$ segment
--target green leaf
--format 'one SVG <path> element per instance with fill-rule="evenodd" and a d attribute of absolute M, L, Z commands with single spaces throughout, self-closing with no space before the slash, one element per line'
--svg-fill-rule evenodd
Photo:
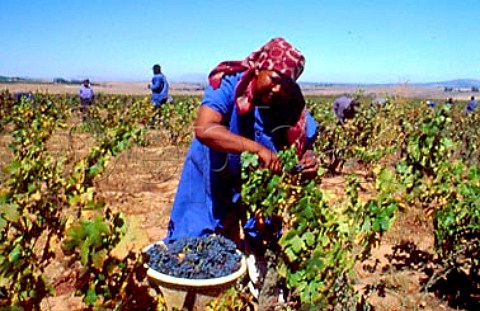
<path fill-rule="evenodd" d="M 380 222 L 381 230 L 383 231 L 387 231 L 389 229 L 390 225 L 391 224 L 390 219 L 386 218 L 382 218 L 378 221 Z"/>
<path fill-rule="evenodd" d="M 304 241 L 299 237 L 297 236 L 293 238 L 292 239 L 290 242 L 292 246 L 292 250 L 296 253 L 300 253 L 300 252 L 304 246 Z"/>
<path fill-rule="evenodd" d="M 294 262 L 296 261 L 298 257 L 295 253 L 296 252 L 293 252 L 292 248 L 289 247 L 284 250 L 285 255 L 286 255 L 290 262 Z"/>
<path fill-rule="evenodd" d="M 90 177 L 94 177 L 98 175 L 96 174 L 98 174 L 100 170 L 99 171 L 98 165 L 92 165 L 94 166 L 90 166 L 88 170 L 88 176 Z"/>
<path fill-rule="evenodd" d="M 16 264 L 18 260 L 20 257 L 21 253 L 21 249 L 20 245 L 17 244 L 9 254 L 9 261 L 15 264 Z"/>
<path fill-rule="evenodd" d="M 90 246 L 89 240 L 88 236 L 83 244 L 82 242 L 80 254 L 81 258 L 81 262 L 83 265 L 87 265 L 89 258 L 90 251 L 89 244 Z"/>
<path fill-rule="evenodd" d="M 365 218 L 363 223 L 362 226 L 361 231 L 366 232 L 370 232 L 371 228 L 371 222 L 370 218 Z"/>
<path fill-rule="evenodd" d="M 315 236 L 312 232 L 308 231 L 303 235 L 303 239 L 304 239 L 307 245 L 308 246 L 310 247 L 314 245 L 315 243 Z"/>
<path fill-rule="evenodd" d="M 95 291 L 95 290 L 90 288 L 85 296 L 84 301 L 87 305 L 95 305 L 97 301 L 97 295 Z"/>
<path fill-rule="evenodd" d="M 322 235 L 319 240 L 321 245 L 324 247 L 326 247 L 330 242 L 330 238 L 326 235 Z"/>
<path fill-rule="evenodd" d="M 4 219 L 12 222 L 16 222 L 19 218 L 18 205 L 16 204 L 1 204 L 0 207 L 0 213 Z"/>
<path fill-rule="evenodd" d="M 289 285 L 293 288 L 297 288 L 300 284 L 300 283 L 304 276 L 304 272 L 300 270 L 301 271 L 297 271 L 294 273 L 290 273 L 288 276 Z"/>
<path fill-rule="evenodd" d="M 0 231 L 4 229 L 6 226 L 8 222 L 1 216 L 0 217 Z"/>

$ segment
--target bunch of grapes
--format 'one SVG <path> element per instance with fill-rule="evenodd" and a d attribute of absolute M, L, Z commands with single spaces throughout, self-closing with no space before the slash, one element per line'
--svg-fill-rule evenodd
<path fill-rule="evenodd" d="M 193 237 L 185 237 L 166 244 L 156 244 L 149 248 L 146 252 L 148 256 L 148 266 L 153 269 L 161 273 L 180 278 L 197 279 L 207 279 L 216 278 L 229 275 L 240 269 L 241 263 L 241 256 L 237 251 L 236 245 L 230 240 L 222 236 L 210 235 L 211 236 Z"/>

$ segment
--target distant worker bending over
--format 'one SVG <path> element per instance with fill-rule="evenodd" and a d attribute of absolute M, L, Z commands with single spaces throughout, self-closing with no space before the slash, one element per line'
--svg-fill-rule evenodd
<path fill-rule="evenodd" d="M 359 104 L 355 99 L 344 95 L 335 99 L 333 103 L 333 110 L 338 120 L 343 128 L 345 124 L 345 120 L 350 119 L 354 117 L 356 113 L 356 108 Z"/>
<path fill-rule="evenodd" d="M 437 107 L 437 103 L 436 102 L 431 100 L 427 100 L 426 103 L 428 107 L 433 108 Z"/>
<path fill-rule="evenodd" d="M 15 103 L 20 103 L 22 99 L 22 98 L 28 101 L 33 101 L 34 98 L 32 92 L 17 92 L 15 93 L 14 94 L 14 99 Z"/>

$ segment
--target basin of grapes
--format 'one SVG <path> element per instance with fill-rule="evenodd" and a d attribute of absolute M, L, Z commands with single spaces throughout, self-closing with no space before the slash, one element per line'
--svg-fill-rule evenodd
<path fill-rule="evenodd" d="M 146 247 L 143 252 L 147 255 L 147 275 L 159 289 L 163 296 L 168 309 L 171 310 L 175 309 L 202 310 L 213 299 L 219 296 L 227 289 L 235 285 L 237 279 L 246 272 L 246 265 L 245 258 L 241 252 L 237 250 L 233 242 L 221 236 L 211 235 L 213 236 L 183 238 L 170 243 L 157 242 Z"/>

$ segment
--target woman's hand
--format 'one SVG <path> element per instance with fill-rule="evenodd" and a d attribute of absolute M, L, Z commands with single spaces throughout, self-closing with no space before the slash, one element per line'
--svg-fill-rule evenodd
<path fill-rule="evenodd" d="M 316 174 L 319 167 L 319 163 L 315 156 L 313 150 L 307 150 L 303 155 L 299 163 L 302 167 L 302 174 L 307 178 L 311 178 L 315 177 Z"/>
<path fill-rule="evenodd" d="M 262 164 L 263 162 L 263 167 L 265 167 L 269 169 L 275 174 L 280 174 L 282 170 L 282 166 L 280 161 L 278 158 L 277 154 L 267 148 L 264 147 L 257 152 L 257 154 Z"/>

